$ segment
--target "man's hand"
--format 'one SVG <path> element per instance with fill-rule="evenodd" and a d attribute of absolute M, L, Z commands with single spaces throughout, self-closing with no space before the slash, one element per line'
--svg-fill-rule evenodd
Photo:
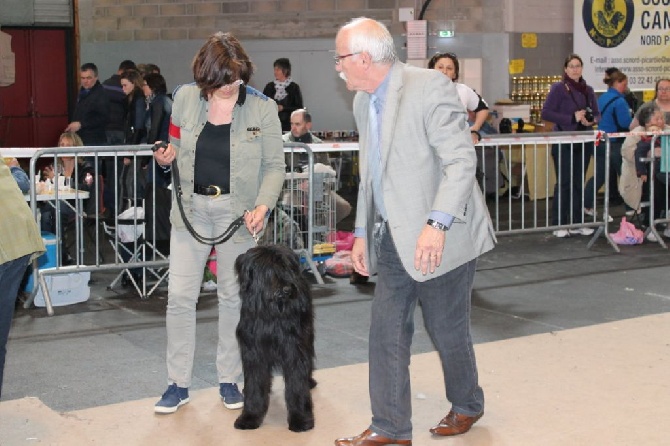
<path fill-rule="evenodd" d="M 434 273 L 436 268 L 441 264 L 443 249 L 446 235 L 444 231 L 425 225 L 418 239 L 415 252 L 414 265 L 415 269 L 420 271 L 425 275 L 429 272 Z"/>
<path fill-rule="evenodd" d="M 366 243 L 366 239 L 358 237 L 354 239 L 354 243 L 352 248 L 351 253 L 352 264 L 355 271 L 359 274 L 363 276 L 370 276 L 365 263 Z"/>
<path fill-rule="evenodd" d="M 78 132 L 81 128 L 82 127 L 81 122 L 76 121 L 69 123 L 68 126 L 67 126 L 64 131 L 67 132 Z"/>

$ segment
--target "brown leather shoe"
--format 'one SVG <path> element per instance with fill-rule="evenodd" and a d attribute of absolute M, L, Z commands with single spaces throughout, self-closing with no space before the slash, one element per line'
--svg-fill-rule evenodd
<path fill-rule="evenodd" d="M 380 435 L 368 429 L 356 437 L 342 438 L 335 440 L 335 446 L 393 446 L 393 445 L 412 446 L 412 440 L 395 440 Z"/>
<path fill-rule="evenodd" d="M 429 430 L 433 434 L 443 436 L 450 436 L 462 434 L 468 431 L 476 421 L 477 421 L 483 416 L 483 412 L 475 416 L 468 416 L 456 413 L 452 410 L 439 422 L 440 423 Z"/>

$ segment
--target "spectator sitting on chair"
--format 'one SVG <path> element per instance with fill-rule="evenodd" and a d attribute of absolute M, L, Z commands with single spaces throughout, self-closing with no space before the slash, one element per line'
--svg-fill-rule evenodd
<path fill-rule="evenodd" d="M 282 136 L 284 142 L 299 142 L 307 144 L 317 144 L 323 142 L 311 133 L 312 122 L 311 115 L 304 109 L 297 109 L 291 115 L 291 131 Z M 330 191 L 331 196 L 335 201 L 336 223 L 338 223 L 348 216 L 351 212 L 351 205 L 333 190 Z M 302 166 L 307 165 L 307 154 L 295 153 L 293 156 L 287 155 L 286 164 L 288 168 L 293 168 L 299 165 Z M 314 153 L 314 163 L 320 163 L 330 167 L 330 164 L 327 153 Z"/>
<path fill-rule="evenodd" d="M 95 179 L 95 168 L 83 157 L 78 157 L 66 156 L 58 157 L 58 164 L 46 166 L 43 172 L 45 177 L 51 181 L 58 188 L 58 177 L 63 176 L 70 181 L 71 188 L 83 191 L 94 191 L 97 183 Z M 60 231 L 66 231 L 66 225 L 75 219 L 76 204 L 74 200 L 69 203 L 61 199 L 57 209 L 55 203 L 47 202 L 41 207 L 41 230 L 47 232 L 58 234 L 56 216 L 58 214 L 60 221 Z M 60 135 L 58 145 L 60 147 L 78 147 L 83 145 L 81 138 L 75 132 L 67 132 Z M 61 233 L 61 260 L 63 265 L 73 264 L 74 260 L 63 243 L 64 238 Z M 83 211 L 94 216 L 95 210 L 95 198 L 91 195 L 83 204 Z"/>
<path fill-rule="evenodd" d="M 648 201 L 650 184 L 649 180 L 648 163 L 639 160 L 647 157 L 660 155 L 658 148 L 654 148 L 653 154 L 651 148 L 652 136 L 628 135 L 624 141 L 622 148 L 622 173 L 619 188 L 625 203 L 637 212 L 641 213 L 641 201 Z M 665 124 L 663 111 L 654 104 L 641 110 L 638 116 L 640 126 L 633 129 L 632 132 L 643 132 L 670 131 L 670 126 Z M 647 211 L 643 222 L 647 227 L 656 218 L 660 217 L 665 210 L 666 197 L 667 193 L 666 174 L 660 172 L 658 161 L 654 173 L 654 216 Z M 647 240 L 656 241 L 654 233 L 648 233 Z M 670 236 L 670 232 L 666 229 L 664 236 Z M 657 138 L 657 143 L 660 143 L 660 138 Z"/>

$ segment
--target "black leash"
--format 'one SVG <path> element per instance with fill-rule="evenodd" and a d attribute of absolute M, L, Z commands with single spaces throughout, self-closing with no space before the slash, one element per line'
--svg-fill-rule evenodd
<path fill-rule="evenodd" d="M 182 200 L 182 196 L 183 192 L 181 186 L 178 166 L 176 156 L 171 164 L 171 168 L 173 176 L 173 186 L 176 187 L 176 197 L 179 211 L 187 229 L 192 236 L 199 242 L 203 244 L 216 245 L 228 241 L 240 227 L 244 225 L 244 215 L 241 216 L 234 220 L 229 226 L 221 235 L 214 237 L 205 237 L 198 233 L 188 220 L 183 207 Z M 160 148 L 166 149 L 168 145 L 165 141 L 159 144 L 155 144 L 152 148 L 154 152 Z"/>

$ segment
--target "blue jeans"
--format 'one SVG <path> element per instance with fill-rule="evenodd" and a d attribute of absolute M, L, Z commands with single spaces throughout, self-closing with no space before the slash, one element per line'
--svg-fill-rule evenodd
<path fill-rule="evenodd" d="M 606 148 L 603 142 L 600 147 L 594 149 L 595 174 L 587 183 L 585 187 L 584 203 L 584 207 L 590 209 L 594 208 L 595 199 L 595 195 L 605 182 L 606 166 Z M 621 176 L 622 160 L 621 148 L 624 140 L 617 138 L 610 140 L 610 173 L 613 168 L 618 178 Z"/>
<path fill-rule="evenodd" d="M 409 369 L 411 344 L 414 331 L 413 316 L 417 301 L 421 302 L 425 326 L 440 356 L 447 398 L 455 412 L 470 416 L 482 413 L 484 406 L 484 394 L 478 383 L 478 374 L 470 330 L 471 292 L 476 266 L 475 259 L 443 275 L 424 282 L 417 282 L 406 272 L 397 253 L 389 229 L 381 238 L 379 249 L 378 278 L 372 305 L 369 354 L 370 395 L 373 418 L 370 428 L 379 434 L 396 439 L 412 439 L 411 417 L 412 413 Z"/>
<path fill-rule="evenodd" d="M 0 397 L 1 395 L 7 342 L 13 316 L 17 294 L 19 286 L 30 260 L 30 254 L 0 265 L 0 305 Z"/>
<path fill-rule="evenodd" d="M 583 204 L 582 200 L 583 184 L 586 167 L 585 159 L 589 159 L 593 149 L 593 143 L 578 143 L 574 144 L 552 144 L 552 156 L 557 179 L 552 202 L 552 225 L 562 225 L 583 222 Z"/>
<path fill-rule="evenodd" d="M 176 383 L 180 387 L 191 387 L 196 338 L 196 306 L 200 293 L 204 270 L 212 246 L 200 243 L 185 229 L 177 229 L 174 225 L 171 234 L 170 249 L 170 271 L 166 320 L 167 332 L 167 358 L 168 384 Z M 242 382 L 242 367 L 238 345 L 235 333 L 240 314 L 239 287 L 234 270 L 234 263 L 238 255 L 245 252 L 255 244 L 250 236 L 243 242 L 236 242 L 234 237 L 224 243 L 216 245 L 217 267 L 218 323 L 217 374 L 220 383 Z M 229 195 L 222 195 L 216 198 L 194 194 L 193 213 L 189 217 L 191 223 L 197 232 L 205 237 L 214 237 L 222 234 L 234 219 L 238 217 L 232 213 L 231 199 Z M 248 231 L 244 226 L 238 231 Z"/>

